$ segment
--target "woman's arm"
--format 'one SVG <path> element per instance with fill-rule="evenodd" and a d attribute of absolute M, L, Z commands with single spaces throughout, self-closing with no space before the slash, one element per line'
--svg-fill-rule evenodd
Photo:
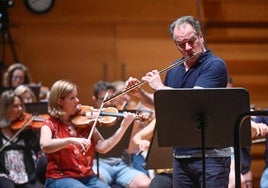
<path fill-rule="evenodd" d="M 134 120 L 136 116 L 135 114 L 131 113 L 125 113 L 125 116 L 121 123 L 120 127 L 117 130 L 112 136 L 107 139 L 104 140 L 103 138 L 97 130 L 96 128 L 93 135 L 94 142 L 96 143 L 95 150 L 98 152 L 103 154 L 106 153 L 112 149 L 121 139 L 128 128 Z"/>
<path fill-rule="evenodd" d="M 134 135 L 133 140 L 135 144 L 139 146 L 139 150 L 142 151 L 147 150 L 149 148 L 151 137 L 152 139 L 155 127 L 155 123 L 156 121 L 155 119 L 153 120 L 144 128 L 140 131 Z"/>
<path fill-rule="evenodd" d="M 47 153 L 51 153 L 55 152 L 64 148 L 68 145 L 72 143 L 73 144 L 80 145 L 83 151 L 86 151 L 88 147 L 89 148 L 91 143 L 89 139 L 83 138 L 70 137 L 62 138 L 52 138 L 52 134 L 51 130 L 48 126 L 44 125 L 43 125 L 41 129 L 40 140 L 40 145 L 43 152 Z"/>

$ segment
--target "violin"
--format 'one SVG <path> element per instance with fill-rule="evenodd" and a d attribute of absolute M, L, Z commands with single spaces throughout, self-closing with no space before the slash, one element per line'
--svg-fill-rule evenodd
<path fill-rule="evenodd" d="M 80 112 L 79 110 L 78 114 L 73 117 L 72 120 L 71 120 L 74 125 L 81 126 L 89 125 L 93 124 L 96 119 L 97 114 L 99 109 L 94 109 L 93 107 L 84 105 L 81 105 Z M 101 126 L 113 126 L 116 122 L 118 119 L 118 117 L 124 117 L 124 113 L 122 113 L 118 112 L 117 108 L 113 107 L 106 107 L 101 110 L 98 122 Z M 148 121 L 149 123 L 150 119 L 149 117 L 136 114 L 136 118 L 137 120 Z"/>
<path fill-rule="evenodd" d="M 14 121 L 11 125 L 11 129 L 15 131 L 18 131 L 25 128 L 30 127 L 36 129 L 40 129 L 42 125 L 42 122 L 48 119 L 49 115 L 47 114 L 34 115 L 32 114 L 27 113 L 23 113 L 22 117 L 18 120 Z"/>
<path fill-rule="evenodd" d="M 11 129 L 15 131 L 15 134 L 0 148 L 0 152 L 11 142 L 25 129 L 29 127 L 34 128 L 41 128 L 42 122 L 48 119 L 49 115 L 45 114 L 41 115 L 34 115 L 27 113 L 23 113 L 21 117 L 16 121 L 14 121 L 11 125 Z"/>

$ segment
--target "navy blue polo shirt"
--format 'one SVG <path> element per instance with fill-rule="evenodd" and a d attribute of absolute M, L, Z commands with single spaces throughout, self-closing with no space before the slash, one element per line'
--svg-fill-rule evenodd
<path fill-rule="evenodd" d="M 207 88 L 213 88 L 226 87 L 227 83 L 228 75 L 226 66 L 224 61 L 218 57 L 213 54 L 209 49 L 203 53 L 194 66 L 192 66 L 187 72 L 184 65 L 184 63 L 168 71 L 165 80 L 165 85 L 174 88 L 192 88 L 196 86 Z M 200 149 L 188 148 L 174 148 L 174 155 L 189 155 L 201 151 Z"/>

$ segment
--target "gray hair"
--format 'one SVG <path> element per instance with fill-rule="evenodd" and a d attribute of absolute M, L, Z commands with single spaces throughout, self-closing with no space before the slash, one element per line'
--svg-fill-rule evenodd
<path fill-rule="evenodd" d="M 197 19 L 192 16 L 184 16 L 182 17 L 181 17 L 174 21 L 174 22 L 170 24 L 169 29 L 170 36 L 171 36 L 173 40 L 174 38 L 174 29 L 179 26 L 185 23 L 187 23 L 191 25 L 196 33 L 197 34 L 201 32 L 201 26 L 198 20 L 199 19 Z"/>

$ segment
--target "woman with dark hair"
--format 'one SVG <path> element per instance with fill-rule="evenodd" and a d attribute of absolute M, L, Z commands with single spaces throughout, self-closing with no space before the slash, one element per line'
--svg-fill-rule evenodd
<path fill-rule="evenodd" d="M 4 74 L 3 79 L 3 86 L 5 87 L 9 87 L 14 88 L 20 85 L 27 84 L 28 84 L 32 83 L 32 79 L 28 69 L 26 66 L 20 63 L 15 63 L 11 65 L 10 65 Z"/>

